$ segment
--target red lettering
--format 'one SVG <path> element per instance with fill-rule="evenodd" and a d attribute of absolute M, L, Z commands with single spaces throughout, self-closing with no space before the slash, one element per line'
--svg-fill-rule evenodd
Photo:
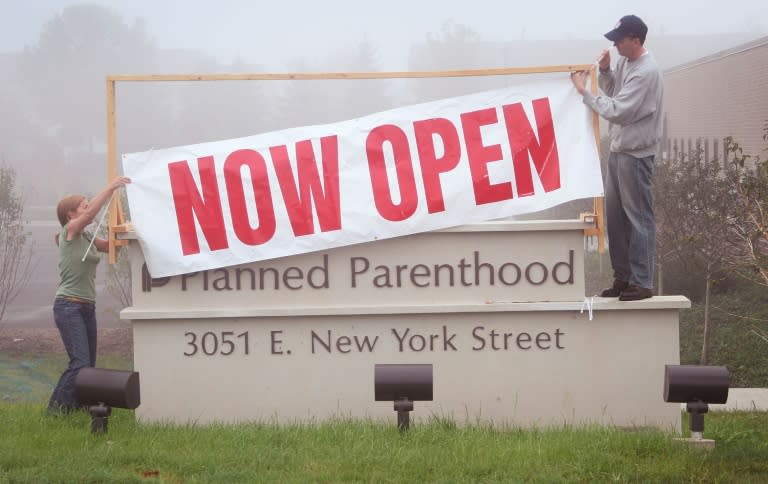
<path fill-rule="evenodd" d="M 533 157 L 533 162 L 545 193 L 560 188 L 560 180 L 559 159 L 550 106 L 548 98 L 542 98 L 533 101 L 533 109 L 538 131 L 538 143 L 530 123 L 520 103 L 502 106 L 513 159 L 517 193 L 519 197 L 534 195 L 534 191 L 529 154 Z"/>
<path fill-rule="evenodd" d="M 305 140 L 296 143 L 296 166 L 297 176 L 294 176 L 290 162 L 287 147 L 283 145 L 270 148 L 270 152 L 289 218 L 295 236 L 314 234 L 314 224 L 312 212 L 312 202 L 314 202 L 321 231 L 325 232 L 340 229 L 341 225 L 338 165 L 338 143 L 337 136 L 327 136 L 320 139 L 323 168 L 323 184 L 321 182 L 311 141 Z M 298 177 L 298 190 L 296 179 Z"/>
<path fill-rule="evenodd" d="M 445 210 L 443 195 L 440 180 L 440 174 L 450 171 L 457 166 L 461 156 L 461 150 L 457 130 L 450 120 L 443 118 L 436 118 L 414 122 L 415 137 L 424 186 L 427 205 L 429 213 L 441 212 Z M 442 141 L 444 152 L 442 157 L 437 158 L 433 135 L 438 135 Z"/>
<path fill-rule="evenodd" d="M 397 125 L 382 125 L 371 130 L 366 140 L 366 149 L 375 205 L 380 215 L 388 221 L 402 221 L 414 214 L 418 204 L 418 198 L 407 136 Z M 394 158 L 396 175 L 400 196 L 400 203 L 396 204 L 392 199 L 387 174 L 383 146 L 386 141 L 391 145 Z"/>
<path fill-rule="evenodd" d="M 202 232 L 211 251 L 225 249 L 228 245 L 221 203 L 215 170 L 213 156 L 198 158 L 198 169 L 201 186 L 201 191 L 197 186 L 186 160 L 169 163 L 168 169 L 183 255 L 195 254 L 200 252 L 194 218 L 196 217 Z"/>
<path fill-rule="evenodd" d="M 462 114 L 461 117 L 470 170 L 472 177 L 475 199 L 478 205 L 510 199 L 513 197 L 511 182 L 492 184 L 490 182 L 487 166 L 488 163 L 501 160 L 502 156 L 501 145 L 484 146 L 480 128 L 483 126 L 497 123 L 498 119 L 495 107 L 481 110 Z"/>
<path fill-rule="evenodd" d="M 248 149 L 243 149 L 232 152 L 226 159 L 224 165 L 224 174 L 234 231 L 239 240 L 248 245 L 259 245 L 271 239 L 276 229 L 276 222 L 265 160 L 258 152 Z M 246 204 L 241 170 L 243 166 L 247 167 L 250 173 L 258 221 L 258 228 L 251 225 Z"/>

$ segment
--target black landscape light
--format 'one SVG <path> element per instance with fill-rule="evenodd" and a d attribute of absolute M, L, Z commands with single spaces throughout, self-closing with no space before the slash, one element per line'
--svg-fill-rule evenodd
<path fill-rule="evenodd" d="M 140 404 L 139 372 L 86 367 L 79 371 L 75 381 L 75 395 L 78 403 L 89 406 L 89 412 L 92 418 L 92 433 L 106 433 L 108 425 L 108 419 L 111 414 L 111 407 L 130 409 L 136 409 Z"/>
<path fill-rule="evenodd" d="M 398 427 L 401 431 L 408 430 L 410 421 L 408 413 L 414 409 L 413 401 L 433 401 L 433 366 L 429 364 L 376 364 L 374 380 L 375 384 L 375 401 L 393 401 L 398 420 Z"/>
<path fill-rule="evenodd" d="M 704 414 L 708 412 L 708 404 L 723 404 L 727 402 L 730 379 L 727 368 L 723 366 L 677 365 L 665 365 L 664 392 L 664 398 L 665 402 L 686 403 L 686 409 L 690 416 L 691 440 L 702 441 L 704 427 Z"/>

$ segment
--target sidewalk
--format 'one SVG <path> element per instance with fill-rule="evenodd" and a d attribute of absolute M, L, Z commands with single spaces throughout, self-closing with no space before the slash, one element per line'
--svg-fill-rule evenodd
<path fill-rule="evenodd" d="M 726 404 L 710 404 L 710 411 L 753 410 L 768 411 L 768 388 L 730 388 Z"/>

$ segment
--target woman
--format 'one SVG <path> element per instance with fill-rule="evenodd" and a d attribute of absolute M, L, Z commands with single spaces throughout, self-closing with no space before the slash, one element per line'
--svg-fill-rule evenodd
<path fill-rule="evenodd" d="M 91 243 L 94 235 L 84 230 L 94 219 L 100 210 L 118 188 L 131 182 L 128 177 L 117 177 L 100 193 L 90 201 L 80 195 L 70 195 L 58 202 L 57 213 L 62 228 L 55 238 L 59 249 L 59 271 L 60 279 L 53 307 L 54 318 L 69 358 L 68 368 L 64 371 L 49 401 L 48 410 L 52 413 L 67 413 L 79 407 L 75 397 L 75 378 L 81 368 L 95 366 L 97 340 L 97 325 L 95 317 L 95 282 L 96 268 L 100 258 L 96 251 L 108 252 L 108 240 L 97 238 Z"/>

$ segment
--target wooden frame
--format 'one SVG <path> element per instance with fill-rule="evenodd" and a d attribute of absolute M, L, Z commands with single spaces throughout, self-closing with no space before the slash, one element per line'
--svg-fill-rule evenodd
<path fill-rule="evenodd" d="M 569 65 L 534 67 L 516 67 L 461 70 L 429 71 L 358 72 L 297 73 L 225 74 L 118 75 L 110 75 L 106 79 L 108 182 L 117 177 L 116 154 L 116 101 L 116 82 L 210 81 L 279 80 L 342 80 L 464 77 L 481 77 L 522 74 L 536 74 L 581 71 L 590 71 L 592 92 L 597 93 L 597 74 L 594 65 L 589 65 Z M 116 263 L 116 248 L 127 244 L 126 240 L 117 239 L 117 234 L 129 231 L 119 197 L 115 197 L 109 208 L 108 238 L 109 246 L 109 263 Z M 595 198 L 593 213 L 581 214 L 582 220 L 594 220 L 595 227 L 584 230 L 585 236 L 597 236 L 599 252 L 604 252 L 603 198 Z M 597 114 L 593 112 L 593 129 L 598 152 L 600 146 L 599 119 Z"/>

